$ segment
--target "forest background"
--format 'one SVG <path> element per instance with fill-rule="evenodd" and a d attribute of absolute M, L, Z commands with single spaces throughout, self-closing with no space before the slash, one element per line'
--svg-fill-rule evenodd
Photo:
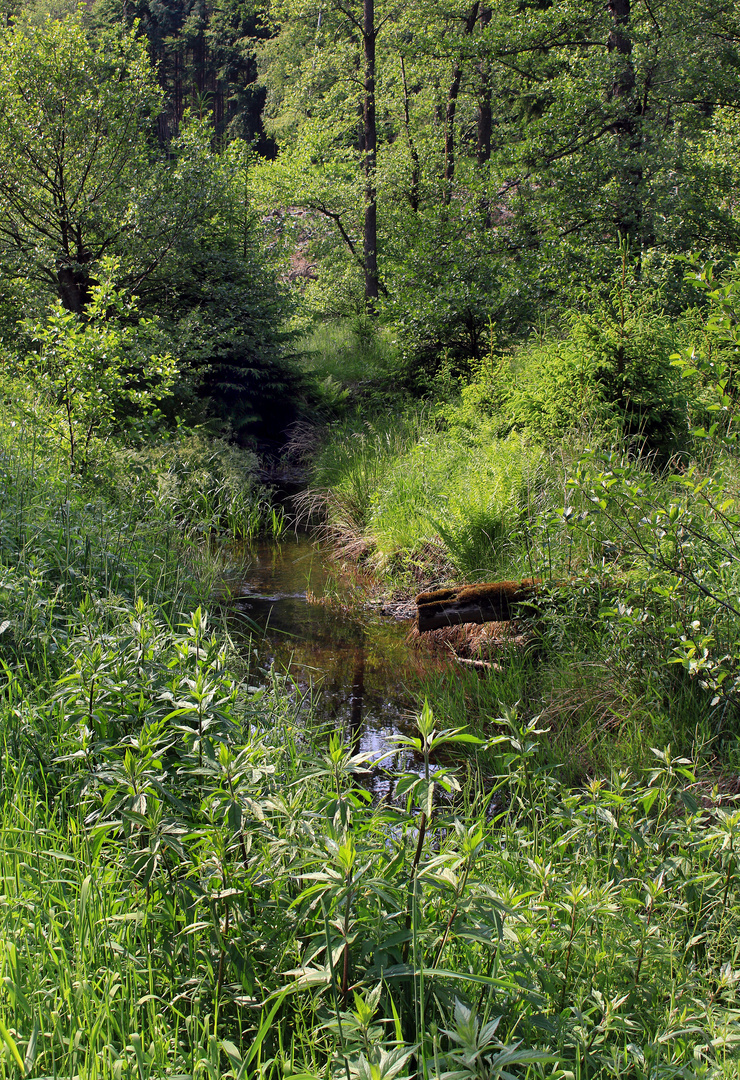
<path fill-rule="evenodd" d="M 740 487 L 735 422 L 740 296 L 738 183 L 740 16 L 730 0 L 493 3 L 275 0 L 270 3 L 5 1 L 0 32 L 0 722 L 0 1074 L 10 1077 L 398 1077 L 726 1077 L 738 1075 L 738 694 L 740 683 Z M 361 778 L 382 765 L 357 754 L 347 732 L 323 730 L 289 676 L 250 669 L 251 650 L 230 640 L 228 614 L 235 555 L 263 532 L 285 541 L 286 520 L 272 486 L 290 474 L 304 485 L 298 506 L 347 572 L 399 602 L 430 585 L 534 577 L 542 582 L 535 625 L 420 686 L 416 723 L 398 737 L 392 797 L 374 803 Z"/>

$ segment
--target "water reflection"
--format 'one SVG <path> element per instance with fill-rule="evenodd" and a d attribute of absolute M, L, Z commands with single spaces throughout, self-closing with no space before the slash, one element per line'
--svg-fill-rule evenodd
<path fill-rule="evenodd" d="M 344 733 L 356 752 L 369 752 L 375 759 L 388 751 L 392 734 L 408 730 L 410 716 L 419 705 L 413 693 L 423 673 L 440 662 L 410 650 L 405 640 L 410 624 L 348 604 L 347 586 L 338 581 L 329 563 L 308 537 L 298 536 L 279 545 L 261 544 L 253 549 L 245 576 L 235 592 L 234 607 L 260 629 L 250 639 L 263 670 L 289 671 L 300 690 L 310 689 L 319 718 Z M 371 786 L 381 794 L 387 783 L 379 775 Z M 392 768 L 408 767 L 411 762 L 388 760 Z"/>

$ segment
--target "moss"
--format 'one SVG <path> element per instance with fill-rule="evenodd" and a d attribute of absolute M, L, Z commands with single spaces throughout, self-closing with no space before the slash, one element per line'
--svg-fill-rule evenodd
<path fill-rule="evenodd" d="M 461 604 L 472 604 L 481 603 L 507 606 L 531 599 L 537 586 L 541 583 L 540 579 L 529 578 L 518 581 L 503 581 L 462 586 L 457 588 L 448 588 L 420 593 L 415 600 L 418 607 L 426 607 L 450 603 Z"/>

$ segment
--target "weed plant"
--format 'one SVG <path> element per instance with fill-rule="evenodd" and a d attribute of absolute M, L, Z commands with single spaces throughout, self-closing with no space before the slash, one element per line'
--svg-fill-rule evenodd
<path fill-rule="evenodd" d="M 368 762 L 331 737 L 297 728 L 295 706 L 280 684 L 246 695 L 228 672 L 228 655 L 199 609 L 173 631 L 141 602 L 100 642 L 98 611 L 81 604 L 68 647 L 68 673 L 34 703 L 5 690 L 1 868 L 3 887 L 1 1071 L 8 1076 L 305 1076 L 618 1076 L 733 1075 L 738 1013 L 734 964 L 740 908 L 735 860 L 738 813 L 731 798 L 699 785 L 689 760 L 660 750 L 645 775 L 622 771 L 574 791 L 541 756 L 542 729 L 509 710 L 493 722 L 495 733 L 461 777 L 433 763 L 440 748 L 470 738 L 458 729 L 437 730 L 431 708 L 422 710 L 417 736 L 401 740 L 421 755 L 423 771 L 396 778 L 396 803 L 372 807 L 358 779 Z M 34 733 L 34 749 L 11 738 L 18 721 Z M 453 801 L 439 803 L 438 788 L 449 791 Z"/>

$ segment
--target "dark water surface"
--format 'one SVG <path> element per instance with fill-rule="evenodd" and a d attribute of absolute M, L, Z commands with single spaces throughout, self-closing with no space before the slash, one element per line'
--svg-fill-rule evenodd
<path fill-rule="evenodd" d="M 370 752 L 375 757 L 389 749 L 391 735 L 409 731 L 410 719 L 418 707 L 419 683 L 425 672 L 429 672 L 440 663 L 406 644 L 410 621 L 386 617 L 352 602 L 352 583 L 344 582 L 311 537 L 298 534 L 278 544 L 258 544 L 252 549 L 240 584 L 234 589 L 234 607 L 259 628 L 252 634 L 252 648 L 257 650 L 261 668 L 288 671 L 301 689 L 314 688 L 314 710 L 322 721 L 343 732 L 359 751 Z"/>

